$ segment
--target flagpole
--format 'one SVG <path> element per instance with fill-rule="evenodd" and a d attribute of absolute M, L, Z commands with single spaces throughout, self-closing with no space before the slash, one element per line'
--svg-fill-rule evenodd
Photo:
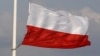
<path fill-rule="evenodd" d="M 12 45 L 12 56 L 16 56 L 16 36 L 17 24 L 17 0 L 12 0 L 14 1 L 13 14 L 13 32 Z"/>

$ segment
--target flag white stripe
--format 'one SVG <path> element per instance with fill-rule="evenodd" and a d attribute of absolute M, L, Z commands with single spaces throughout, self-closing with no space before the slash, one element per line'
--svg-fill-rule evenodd
<path fill-rule="evenodd" d="M 39 5 L 32 3 L 30 3 L 30 8 L 29 6 L 30 10 L 29 9 L 30 13 L 29 11 L 29 16 L 28 20 L 27 25 L 35 26 L 38 27 L 52 30 L 57 31 L 68 33 L 76 34 L 80 34 L 85 35 L 88 29 L 88 18 L 86 17 L 72 15 L 69 13 L 63 12 L 57 13 L 60 11 L 55 12 L 45 8 Z"/>

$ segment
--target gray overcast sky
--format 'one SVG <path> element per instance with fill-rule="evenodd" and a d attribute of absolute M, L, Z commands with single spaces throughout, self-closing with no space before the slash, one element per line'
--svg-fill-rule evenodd
<path fill-rule="evenodd" d="M 17 56 L 100 56 L 100 5 L 99 7 L 100 3 L 100 0 L 32 0 L 33 2 L 41 5 L 52 10 L 64 10 L 72 13 L 73 14 L 85 16 L 88 16 L 89 18 L 90 23 L 89 28 L 89 35 L 90 35 L 89 39 L 91 42 L 91 46 L 84 47 L 75 49 L 53 49 L 43 48 L 28 46 L 22 46 L 17 49 Z M 13 17 L 12 19 L 13 13 L 13 0 L 0 0 L 0 56 L 11 56 L 12 40 L 12 25 L 13 23 L 12 24 Z M 25 33 L 26 33 L 26 25 L 28 13 L 28 2 L 30 1 L 26 0 L 18 0 L 18 10 L 17 27 L 17 45 L 21 42 L 23 38 Z"/>

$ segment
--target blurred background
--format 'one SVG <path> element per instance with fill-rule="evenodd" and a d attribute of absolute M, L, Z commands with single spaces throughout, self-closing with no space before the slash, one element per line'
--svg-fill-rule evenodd
<path fill-rule="evenodd" d="M 91 46 L 84 47 L 80 48 L 72 49 L 54 49 L 44 48 L 29 46 L 20 46 L 17 50 L 17 56 L 100 56 L 100 5 L 99 7 L 100 3 L 100 0 L 30 0 L 32 2 L 38 4 L 47 8 L 51 10 L 56 10 L 60 11 L 58 10 L 63 10 L 71 13 L 75 15 L 87 16 L 89 19 L 90 24 L 89 27 L 89 39 L 91 42 Z M 0 56 L 11 56 L 12 40 L 12 33 L 13 17 L 13 0 L 0 0 Z M 18 0 L 18 7 L 17 24 L 17 45 L 21 43 L 23 39 L 26 32 L 26 26 L 28 15 L 28 8 L 29 0 L 22 0 Z"/>

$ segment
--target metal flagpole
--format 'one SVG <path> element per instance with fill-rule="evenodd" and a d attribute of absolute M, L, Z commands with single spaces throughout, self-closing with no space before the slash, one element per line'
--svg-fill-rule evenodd
<path fill-rule="evenodd" d="M 16 36 L 17 24 L 17 0 L 12 0 L 14 1 L 13 14 L 13 32 L 12 45 L 12 56 L 16 56 Z"/>

